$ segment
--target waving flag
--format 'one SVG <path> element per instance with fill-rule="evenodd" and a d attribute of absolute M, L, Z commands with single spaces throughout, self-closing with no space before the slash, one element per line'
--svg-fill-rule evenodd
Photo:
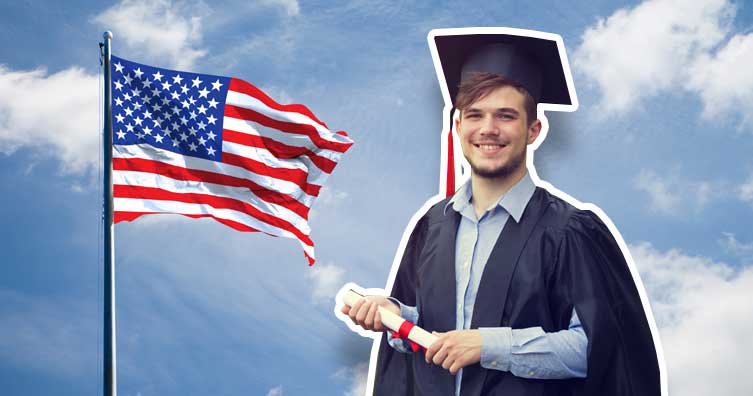
<path fill-rule="evenodd" d="M 344 131 L 332 132 L 302 104 L 279 104 L 253 85 L 239 79 L 163 69 L 136 63 L 112 55 L 113 178 L 114 222 L 129 221 L 146 214 L 171 213 L 194 217 L 210 217 L 239 231 L 262 232 L 274 236 L 294 238 L 299 241 L 310 264 L 314 263 L 314 246 L 308 224 L 309 208 L 341 156 L 353 143 Z"/>

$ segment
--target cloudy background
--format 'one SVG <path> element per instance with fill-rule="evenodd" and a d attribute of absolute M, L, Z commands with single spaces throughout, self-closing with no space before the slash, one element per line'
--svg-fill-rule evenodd
<path fill-rule="evenodd" d="M 410 217 L 437 189 L 442 102 L 426 41 L 428 30 L 441 27 L 506 26 L 559 32 L 568 48 L 581 108 L 575 113 L 549 115 L 551 129 L 535 158 L 539 176 L 580 200 L 600 205 L 622 232 L 643 278 L 660 329 L 672 395 L 748 395 L 753 387 L 753 248 L 753 7 L 742 1 L 709 0 L 600 1 L 531 3 L 489 2 L 473 5 L 422 3 L 398 6 L 385 1 L 326 1 L 267 0 L 200 3 L 156 1 L 3 2 L 0 6 L 0 262 L 0 393 L 10 395 L 94 395 L 101 392 L 101 322 L 100 131 L 98 42 L 104 29 L 114 31 L 113 53 L 145 63 L 243 78 L 258 85 L 280 101 L 306 104 L 333 128 L 348 131 L 357 143 L 344 157 L 314 207 L 311 222 L 319 262 L 309 269 L 296 241 L 235 232 L 212 221 L 186 219 L 179 216 L 152 216 L 116 227 L 118 343 L 118 382 L 120 395 L 362 395 L 371 341 L 352 332 L 332 314 L 334 292 L 347 280 L 369 287 L 383 287 L 402 232 Z"/>

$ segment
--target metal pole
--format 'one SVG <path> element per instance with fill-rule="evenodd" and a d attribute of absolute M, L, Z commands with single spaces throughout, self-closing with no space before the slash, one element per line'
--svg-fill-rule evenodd
<path fill-rule="evenodd" d="M 111 79 L 111 53 L 110 42 L 113 36 L 109 30 L 103 33 L 104 40 L 103 53 L 104 81 L 104 137 L 103 141 L 104 149 L 104 178 L 103 200 L 104 244 L 104 301 L 103 310 L 104 314 L 103 361 L 103 376 L 104 396 L 113 396 L 117 395 L 116 376 L 116 346 L 115 295 L 114 242 L 112 188 L 112 152 L 113 134 L 112 130 Z"/>

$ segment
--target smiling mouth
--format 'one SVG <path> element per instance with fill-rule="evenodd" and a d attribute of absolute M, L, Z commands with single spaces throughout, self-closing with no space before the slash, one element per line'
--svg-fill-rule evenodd
<path fill-rule="evenodd" d="M 475 147 L 479 149 L 483 152 L 495 152 L 505 147 L 507 145 L 501 144 L 474 144 Z"/>

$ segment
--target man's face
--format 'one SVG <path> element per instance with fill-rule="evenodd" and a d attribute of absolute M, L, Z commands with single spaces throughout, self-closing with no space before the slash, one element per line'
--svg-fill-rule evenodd
<path fill-rule="evenodd" d="M 524 105 L 525 96 L 513 87 L 500 87 L 479 100 L 471 104 L 468 108 L 461 112 L 461 117 L 456 123 L 456 128 L 464 155 L 471 166 L 474 175 L 484 178 L 504 178 L 517 172 L 522 172 L 525 166 L 526 147 L 535 140 L 541 130 L 541 123 L 536 119 L 529 128 Z"/>

